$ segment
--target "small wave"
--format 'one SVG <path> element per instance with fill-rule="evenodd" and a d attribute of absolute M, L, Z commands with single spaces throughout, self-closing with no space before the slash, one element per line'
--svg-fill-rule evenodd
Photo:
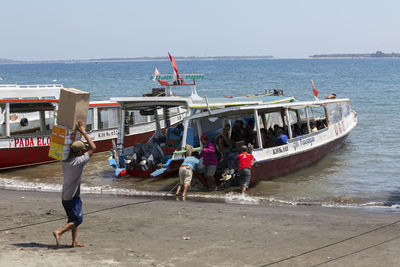
<path fill-rule="evenodd" d="M 293 206 L 318 206 L 330 208 L 361 208 L 372 209 L 378 211 L 400 212 L 400 204 L 396 203 L 390 205 L 384 202 L 374 201 L 362 203 L 359 198 L 357 201 L 343 201 L 344 198 L 335 198 L 323 201 L 319 201 L 306 198 L 300 198 L 292 200 L 288 200 L 271 197 L 254 196 L 247 194 L 243 194 L 235 192 L 222 193 L 218 192 L 207 193 L 189 192 L 187 198 L 196 201 L 221 202 L 233 204 L 262 205 Z M 128 196 L 151 197 L 170 197 L 175 196 L 174 192 L 158 191 L 148 191 L 123 188 L 114 188 L 109 185 L 97 186 L 89 186 L 82 183 L 80 192 L 88 194 L 109 195 Z M 4 178 L 0 178 L 0 188 L 5 189 L 25 191 L 48 192 L 61 192 L 62 188 L 61 184 L 44 183 L 36 182 L 28 182 Z"/>

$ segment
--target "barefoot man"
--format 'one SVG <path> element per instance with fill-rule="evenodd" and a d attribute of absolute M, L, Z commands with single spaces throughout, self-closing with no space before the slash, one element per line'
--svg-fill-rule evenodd
<path fill-rule="evenodd" d="M 80 119 L 76 125 L 77 129 L 87 141 L 89 145 L 88 150 L 82 141 L 74 141 L 71 145 L 71 150 L 68 159 L 62 162 L 62 167 L 64 179 L 62 190 L 62 204 L 67 214 L 68 220 L 66 225 L 53 233 L 56 240 L 57 248 L 59 247 L 62 234 L 70 230 L 72 234 L 72 247 L 83 247 L 84 245 L 77 240 L 77 229 L 83 220 L 83 216 L 82 203 L 80 197 L 80 191 L 81 179 L 83 168 L 89 161 L 96 147 L 94 143 L 86 131 L 83 123 Z"/>

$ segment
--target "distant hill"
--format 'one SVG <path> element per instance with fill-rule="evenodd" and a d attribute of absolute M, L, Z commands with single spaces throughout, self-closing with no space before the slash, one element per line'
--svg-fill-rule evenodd
<path fill-rule="evenodd" d="M 6 59 L 0 59 L 0 64 L 26 64 L 49 63 L 80 63 L 91 62 L 95 63 L 104 62 L 119 62 L 142 61 L 169 61 L 169 57 L 136 57 L 132 58 L 109 58 L 87 59 L 82 59 L 60 60 L 33 61 L 22 61 Z M 173 57 L 177 60 L 245 60 L 266 59 L 273 59 L 273 56 L 224 56 L 202 57 L 190 56 L 188 57 Z"/>
<path fill-rule="evenodd" d="M 0 64 L 12 64 L 21 63 L 21 61 L 14 60 L 8 59 L 0 58 Z"/>
<path fill-rule="evenodd" d="M 345 54 L 325 54 L 313 55 L 309 57 L 311 58 L 400 58 L 400 53 L 385 53 L 381 51 L 378 51 L 374 53 L 365 53 Z"/>

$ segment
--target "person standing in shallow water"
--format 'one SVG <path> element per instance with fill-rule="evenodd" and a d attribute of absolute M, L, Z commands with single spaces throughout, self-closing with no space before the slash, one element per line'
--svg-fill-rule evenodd
<path fill-rule="evenodd" d="M 238 171 L 239 181 L 241 188 L 242 194 L 245 194 L 249 186 L 251 177 L 251 168 L 254 162 L 254 158 L 252 154 L 247 153 L 247 147 L 243 145 L 240 149 L 240 154 L 236 157 L 239 162 L 239 166 Z"/>
<path fill-rule="evenodd" d="M 83 121 L 80 120 L 76 125 L 77 129 L 87 141 L 89 145 L 89 149 L 86 149 L 86 145 L 81 141 L 75 141 L 71 144 L 71 148 L 69 156 L 67 160 L 62 162 L 62 167 L 64 179 L 62 190 L 62 204 L 66 212 L 68 219 L 67 224 L 60 229 L 53 232 L 56 241 L 57 249 L 60 245 L 60 243 L 62 234 L 70 230 L 72 234 L 72 247 L 83 247 L 84 245 L 78 241 L 77 237 L 78 227 L 83 221 L 83 214 L 82 203 L 80 197 L 80 189 L 83 167 L 88 163 L 96 148 L 95 144 L 87 133 L 84 126 Z"/>

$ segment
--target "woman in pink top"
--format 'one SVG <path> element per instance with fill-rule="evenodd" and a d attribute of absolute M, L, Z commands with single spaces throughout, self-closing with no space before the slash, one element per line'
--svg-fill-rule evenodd
<path fill-rule="evenodd" d="M 208 185 L 209 189 L 214 190 L 216 187 L 214 177 L 217 168 L 218 162 L 215 145 L 211 142 L 210 142 L 205 134 L 204 133 L 201 137 L 201 141 L 203 145 L 203 147 L 199 156 L 199 158 L 203 157 L 203 162 L 205 166 L 205 177 L 207 180 Z"/>

